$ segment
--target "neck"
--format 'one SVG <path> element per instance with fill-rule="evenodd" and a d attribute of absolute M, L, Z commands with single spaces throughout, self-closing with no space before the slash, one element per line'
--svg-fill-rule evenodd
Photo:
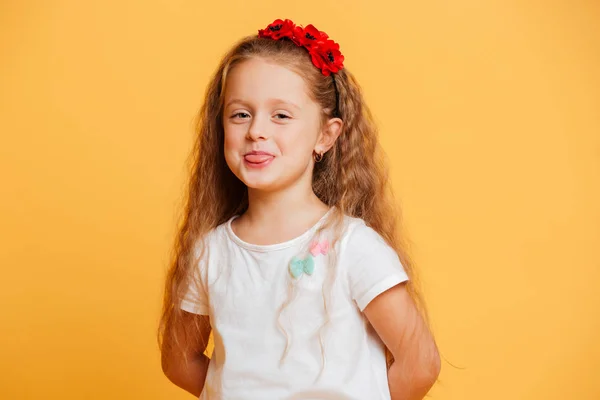
<path fill-rule="evenodd" d="M 272 192 L 267 192 L 250 188 L 248 190 L 248 199 L 249 203 L 248 208 L 244 214 L 244 217 L 249 225 L 253 225 L 276 228 L 285 225 L 302 225 L 302 221 L 311 221 L 318 216 L 322 215 L 330 208 L 315 195 L 310 186 L 307 188 L 299 185 L 290 187 L 283 190 Z"/>

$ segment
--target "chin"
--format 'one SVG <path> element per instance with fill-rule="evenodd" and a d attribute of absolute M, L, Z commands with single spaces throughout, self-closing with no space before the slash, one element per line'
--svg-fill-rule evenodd
<path fill-rule="evenodd" d="M 276 190 L 278 186 L 276 182 L 271 179 L 262 179 L 250 178 L 246 177 L 241 181 L 250 189 L 265 191 L 271 191 Z"/>

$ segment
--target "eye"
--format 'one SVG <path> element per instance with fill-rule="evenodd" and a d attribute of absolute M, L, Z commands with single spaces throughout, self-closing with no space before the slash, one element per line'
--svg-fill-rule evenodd
<path fill-rule="evenodd" d="M 288 115 L 280 113 L 276 114 L 276 116 L 281 116 L 285 118 L 279 118 L 282 119 L 289 119 L 290 117 Z"/>
<path fill-rule="evenodd" d="M 248 116 L 249 114 L 242 112 L 238 113 L 237 113 L 232 116 L 234 118 L 235 118 L 239 115 L 244 115 Z M 242 119 L 244 119 L 243 117 Z"/>

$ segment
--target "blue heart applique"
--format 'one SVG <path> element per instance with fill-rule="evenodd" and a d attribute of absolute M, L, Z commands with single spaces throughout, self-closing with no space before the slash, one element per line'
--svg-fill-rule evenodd
<path fill-rule="evenodd" d="M 298 278 L 304 273 L 311 275 L 314 271 L 314 260 L 312 256 L 308 255 L 306 259 L 302 259 L 295 257 L 291 260 L 289 269 L 291 274 L 294 278 Z"/>

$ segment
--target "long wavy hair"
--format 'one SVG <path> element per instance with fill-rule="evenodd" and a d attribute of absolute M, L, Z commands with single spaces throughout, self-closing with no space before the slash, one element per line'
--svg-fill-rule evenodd
<path fill-rule="evenodd" d="M 199 258 L 196 245 L 206 234 L 235 215 L 244 213 L 248 206 L 247 187 L 229 169 L 224 158 L 223 97 L 228 74 L 235 66 L 251 58 L 261 58 L 288 68 L 303 77 L 310 97 L 322 108 L 321 127 L 331 116 L 337 106 L 333 78 L 339 92 L 338 113 L 343 122 L 342 131 L 334 145 L 323 157 L 322 161 L 313 166 L 312 189 L 320 200 L 333 209 L 316 231 L 315 236 L 328 229 L 333 232 L 332 250 L 343 232 L 345 215 L 363 219 L 365 223 L 381 235 L 396 252 L 409 277 L 407 288 L 428 326 L 429 318 L 419 287 L 419 281 L 408 251 L 410 243 L 401 230 L 402 216 L 390 186 L 386 156 L 378 142 L 378 131 L 370 111 L 366 105 L 358 82 L 346 67 L 331 76 L 325 76 L 312 63 L 307 51 L 287 39 L 276 40 L 249 36 L 237 42 L 224 56 L 209 83 L 196 123 L 196 140 L 189 160 L 190 178 L 177 235 L 174 243 L 171 262 L 166 278 L 163 307 L 158 332 L 158 342 L 161 349 L 165 340 L 178 346 L 184 357 L 186 353 L 175 334 L 175 327 L 186 337 L 199 338 L 202 327 L 197 322 L 184 326 L 180 306 L 190 284 Z M 329 263 L 328 284 L 335 275 L 336 256 L 334 251 Z M 293 300 L 296 287 L 290 282 L 290 295 L 280 311 Z M 327 287 L 323 285 L 324 309 L 328 304 Z M 391 353 L 387 348 L 388 367 L 393 361 Z"/>

